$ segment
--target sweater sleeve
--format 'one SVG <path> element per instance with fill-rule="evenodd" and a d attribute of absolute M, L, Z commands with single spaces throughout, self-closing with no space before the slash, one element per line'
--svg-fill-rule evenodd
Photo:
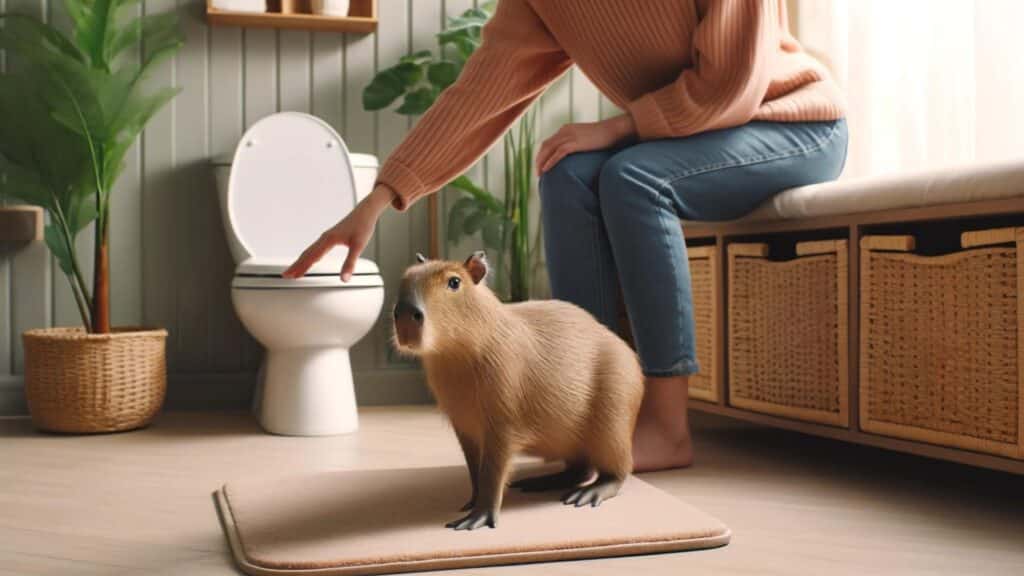
<path fill-rule="evenodd" d="M 774 0 L 711 0 L 706 13 L 699 23 L 694 37 L 693 52 L 693 66 L 685 69 L 672 83 L 643 95 L 626 106 L 635 123 L 639 139 L 644 140 L 686 136 L 706 131 L 740 125 L 750 121 L 762 102 L 769 87 L 771 60 L 778 50 L 780 39 L 778 2 Z"/>
<path fill-rule="evenodd" d="M 418 198 L 435 191 L 466 170 L 483 155 L 542 92 L 552 82 L 571 66 L 571 62 L 526 0 L 501 0 L 493 17 L 483 28 L 481 45 L 466 62 L 463 70 L 456 82 L 446 89 L 385 161 L 376 183 L 388 186 L 395 194 L 393 206 L 403 212 Z"/>

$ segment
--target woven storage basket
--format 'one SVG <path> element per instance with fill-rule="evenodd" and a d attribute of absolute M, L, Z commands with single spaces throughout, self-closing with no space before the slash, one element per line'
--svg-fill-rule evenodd
<path fill-rule="evenodd" d="M 162 406 L 166 389 L 165 330 L 121 328 L 110 334 L 87 334 L 82 328 L 53 328 L 26 331 L 23 335 L 25 355 L 25 387 L 27 401 L 34 424 L 38 429 L 57 432 L 92 433 L 127 430 L 147 425 Z"/>
<path fill-rule="evenodd" d="M 700 367 L 700 372 L 689 377 L 689 397 L 712 402 L 718 402 L 721 387 L 717 367 L 719 351 L 716 343 L 718 308 L 716 295 L 720 287 L 716 266 L 716 246 L 688 247 L 695 327 L 697 360 Z M 622 314 L 619 319 L 620 334 L 631 346 L 635 347 L 628 316 Z"/>
<path fill-rule="evenodd" d="M 720 387 L 717 367 L 719 350 L 716 343 L 718 307 L 716 295 L 720 289 L 717 271 L 716 246 L 688 247 L 693 303 L 693 308 L 696 331 L 696 345 L 697 357 L 701 371 L 689 378 L 689 397 L 717 403 L 720 393 Z"/>
<path fill-rule="evenodd" d="M 1021 370 L 1021 337 L 1024 319 L 1019 298 L 1021 288 L 1024 227 L 963 233 L 961 240 L 962 251 L 931 257 L 915 255 L 913 236 L 865 236 L 861 242 L 860 427 L 867 432 L 1019 458 L 1024 457 L 1024 381 Z"/>
<path fill-rule="evenodd" d="M 848 426 L 848 328 L 847 243 L 844 239 L 797 243 L 797 257 L 787 261 L 768 261 L 768 245 L 758 243 L 733 243 L 728 246 L 728 374 L 729 404 L 742 409 L 839 426 Z"/>

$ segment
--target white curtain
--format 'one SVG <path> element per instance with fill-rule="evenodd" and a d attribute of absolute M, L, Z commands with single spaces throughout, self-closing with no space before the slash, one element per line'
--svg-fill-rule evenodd
<path fill-rule="evenodd" d="M 825 56 L 847 96 L 850 149 L 844 177 L 868 175 L 1024 157 L 1024 0 L 795 0 L 795 33 L 806 47 Z"/>

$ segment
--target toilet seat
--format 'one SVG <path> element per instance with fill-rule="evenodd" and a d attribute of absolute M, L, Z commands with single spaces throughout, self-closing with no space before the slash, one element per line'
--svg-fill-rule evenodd
<path fill-rule="evenodd" d="M 285 279 L 280 275 L 290 265 L 292 261 L 278 258 L 259 259 L 253 258 L 244 261 L 237 267 L 232 283 L 232 288 L 263 289 L 335 288 L 341 289 L 352 288 L 382 287 L 384 283 L 376 263 L 366 259 L 358 258 L 352 278 L 347 282 L 341 282 L 339 275 L 344 259 L 336 256 L 345 254 L 344 248 L 313 265 L 304 277 L 296 279 Z"/>

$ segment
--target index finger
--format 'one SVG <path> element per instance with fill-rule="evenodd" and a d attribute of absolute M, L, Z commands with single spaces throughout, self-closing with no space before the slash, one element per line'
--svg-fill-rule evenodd
<path fill-rule="evenodd" d="M 282 277 L 294 279 L 302 276 L 333 247 L 338 243 L 334 239 L 327 236 L 322 236 L 307 248 L 291 266 L 282 273 Z"/>

